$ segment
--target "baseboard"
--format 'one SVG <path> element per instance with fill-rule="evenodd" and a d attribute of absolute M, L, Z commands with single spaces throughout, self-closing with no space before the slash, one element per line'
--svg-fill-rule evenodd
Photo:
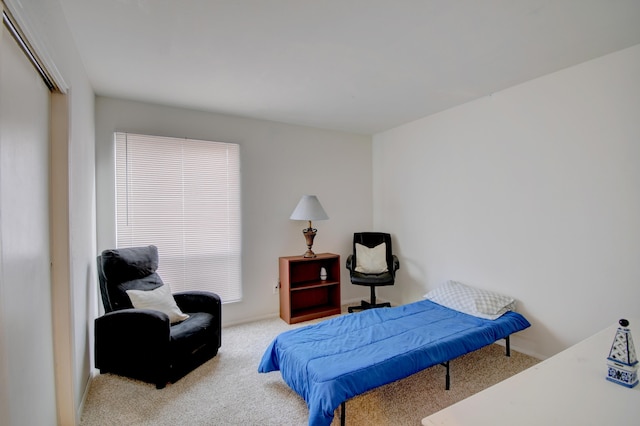
<path fill-rule="evenodd" d="M 279 313 L 274 313 L 266 315 L 251 317 L 245 319 L 224 323 L 222 327 L 224 328 L 234 326 L 246 324 L 248 323 L 277 318 L 279 317 Z M 359 305 L 363 298 L 362 297 L 358 298 L 353 298 L 341 301 L 341 304 L 343 312 L 347 312 L 347 307 L 352 306 Z M 376 298 L 378 303 L 386 302 L 390 302 L 394 306 L 399 306 L 399 304 L 388 300 L 383 298 Z M 369 300 L 365 297 L 364 300 Z"/>
<path fill-rule="evenodd" d="M 83 392 L 81 400 L 76 412 L 76 424 L 80 424 L 81 417 L 84 410 L 85 403 L 87 399 L 92 383 L 94 379 L 99 373 L 98 369 L 91 368 L 90 374 Z"/>
<path fill-rule="evenodd" d="M 240 325 L 255 322 L 269 319 L 278 318 L 280 314 L 276 313 L 272 313 L 274 314 L 270 314 L 261 316 L 252 317 L 236 321 L 228 322 L 229 323 L 224 323 L 222 327 L 223 328 Z"/>
<path fill-rule="evenodd" d="M 510 344 L 510 346 L 511 350 L 527 355 L 542 361 L 543 360 L 547 358 L 548 357 L 545 357 L 540 354 L 530 351 L 516 344 L 514 344 L 514 341 L 512 337 Z M 500 340 L 493 343 L 504 347 L 506 346 L 504 338 Z"/>

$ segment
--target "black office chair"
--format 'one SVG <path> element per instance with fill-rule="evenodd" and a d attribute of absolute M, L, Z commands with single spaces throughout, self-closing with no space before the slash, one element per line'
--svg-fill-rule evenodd
<path fill-rule="evenodd" d="M 394 285 L 396 272 L 399 268 L 399 262 L 397 256 L 392 253 L 392 246 L 390 234 L 377 232 L 354 233 L 353 244 L 353 254 L 349 255 L 346 262 L 346 267 L 350 272 L 351 283 L 355 285 L 370 286 L 370 302 L 362 300 L 360 305 L 348 307 L 348 312 L 383 307 L 390 307 L 390 303 L 376 303 L 375 287 Z M 380 246 L 384 242 L 384 247 Z"/>

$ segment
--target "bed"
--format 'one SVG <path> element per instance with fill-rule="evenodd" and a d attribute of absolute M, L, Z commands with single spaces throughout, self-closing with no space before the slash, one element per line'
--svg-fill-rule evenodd
<path fill-rule="evenodd" d="M 330 425 L 337 407 L 342 405 L 341 415 L 344 423 L 344 401 L 378 387 L 406 377 L 436 364 L 447 366 L 447 388 L 449 384 L 449 361 L 502 339 L 507 339 L 507 356 L 509 352 L 508 336 L 531 326 L 529 322 L 520 314 L 512 310 L 515 305 L 513 300 L 499 309 L 491 308 L 489 314 L 484 313 L 482 298 L 467 295 L 462 298 L 451 294 L 451 288 L 439 288 L 426 295 L 426 299 L 398 307 L 366 310 L 360 313 L 344 315 L 315 324 L 287 331 L 277 336 L 265 351 L 258 368 L 258 372 L 265 373 L 280 370 L 283 380 L 306 401 L 309 411 L 309 426 Z M 460 311 L 469 307 L 474 315 Z"/>

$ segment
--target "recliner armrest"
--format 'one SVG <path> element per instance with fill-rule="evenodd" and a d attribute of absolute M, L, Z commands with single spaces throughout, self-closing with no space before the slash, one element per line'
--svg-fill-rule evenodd
<path fill-rule="evenodd" d="M 213 324 L 217 334 L 217 348 L 221 347 L 221 335 L 222 323 L 221 318 L 222 314 L 221 309 L 221 301 L 220 296 L 212 292 L 200 291 L 186 291 L 184 292 L 178 292 L 173 294 L 175 300 L 179 308 L 184 312 L 189 312 L 193 313 L 198 312 L 205 312 L 210 314 L 214 317 Z"/>
<path fill-rule="evenodd" d="M 200 291 L 185 291 L 183 292 L 178 292 L 173 294 L 175 300 L 179 308 L 184 312 L 206 312 L 216 316 L 220 316 L 221 304 L 220 296 L 212 292 Z"/>
<path fill-rule="evenodd" d="M 131 335 L 135 335 L 139 333 L 166 336 L 168 340 L 170 333 L 170 326 L 169 317 L 164 313 L 159 311 L 148 309 L 138 309 L 132 308 L 113 311 L 95 319 L 96 329 L 100 328 L 104 331 L 115 330 L 121 334 L 123 333 Z"/>
<path fill-rule="evenodd" d="M 147 309 L 137 309 L 133 308 L 110 312 L 95 319 L 95 363 L 97 368 L 109 370 L 125 364 L 127 359 L 132 359 L 132 364 L 146 362 L 160 365 L 168 359 L 170 340 L 170 321 L 166 314 L 158 311 Z M 153 362 L 149 362 L 149 356 L 153 356 Z"/>

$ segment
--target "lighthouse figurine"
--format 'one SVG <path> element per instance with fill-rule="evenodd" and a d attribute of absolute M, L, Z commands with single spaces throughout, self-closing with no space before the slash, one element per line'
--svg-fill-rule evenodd
<path fill-rule="evenodd" d="M 629 326 L 629 321 L 625 319 L 620 319 L 618 328 L 607 359 L 607 368 L 608 366 L 607 380 L 631 388 L 638 384 L 638 362 Z"/>

